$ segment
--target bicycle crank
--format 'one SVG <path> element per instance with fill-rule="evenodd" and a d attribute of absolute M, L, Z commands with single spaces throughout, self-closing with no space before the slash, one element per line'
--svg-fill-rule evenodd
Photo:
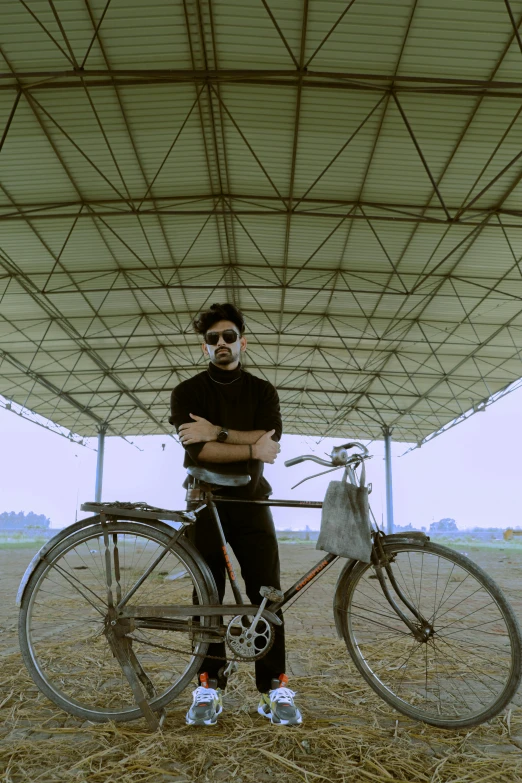
<path fill-rule="evenodd" d="M 233 653 L 240 658 L 247 661 L 257 660 L 265 655 L 270 649 L 274 642 L 274 632 L 273 625 L 267 620 L 262 615 L 268 600 L 273 601 L 281 600 L 283 596 L 280 590 L 272 587 L 262 586 L 260 590 L 262 600 L 255 616 L 251 621 L 247 615 L 238 615 L 232 618 L 228 625 L 226 635 L 226 642 Z"/>
<path fill-rule="evenodd" d="M 274 638 L 273 627 L 265 618 L 261 617 L 253 620 L 247 616 L 243 615 L 237 615 L 230 621 L 228 625 L 225 639 L 228 646 L 235 656 L 245 661 L 254 661 L 264 656 L 270 649 L 274 642 Z"/>

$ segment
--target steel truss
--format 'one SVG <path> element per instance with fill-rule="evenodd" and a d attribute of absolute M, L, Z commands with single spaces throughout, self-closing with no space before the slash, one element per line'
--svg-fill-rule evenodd
<path fill-rule="evenodd" d="M 138 45 L 135 67 L 124 67 L 112 24 L 111 0 L 100 11 L 91 0 L 67 0 L 68 9 L 83 12 L 83 37 L 69 29 L 62 5 L 46 12 L 22 0 L 13 25 L 27 25 L 50 64 L 6 42 L 0 79 L 0 394 L 70 430 L 90 437 L 101 430 L 121 436 L 166 432 L 170 388 L 202 368 L 201 353 L 189 325 L 196 312 L 217 299 L 233 301 L 245 311 L 251 338 L 246 365 L 279 387 L 286 432 L 380 438 L 384 429 L 399 440 L 423 443 L 519 383 L 522 340 L 522 185 L 522 154 L 513 140 L 520 132 L 522 81 L 509 78 L 508 54 L 522 56 L 521 21 L 506 0 L 495 21 L 504 31 L 494 65 L 475 69 L 475 75 L 412 72 L 412 53 L 418 45 L 419 11 L 415 0 L 405 9 L 393 59 L 381 72 L 368 72 L 351 59 L 341 68 L 335 46 L 351 52 L 358 14 L 365 13 L 364 0 L 348 0 L 326 27 L 318 22 L 313 3 L 294 3 L 294 30 L 275 4 L 259 0 L 266 24 L 256 67 L 241 66 L 234 52 L 242 47 L 241 30 L 212 0 L 182 0 L 175 5 L 186 52 L 184 67 L 152 67 Z M 376 48 L 387 22 L 371 17 Z M 42 166 L 43 185 L 29 176 L 37 164 Z M 441 28 L 440 47 L 450 46 Z"/>

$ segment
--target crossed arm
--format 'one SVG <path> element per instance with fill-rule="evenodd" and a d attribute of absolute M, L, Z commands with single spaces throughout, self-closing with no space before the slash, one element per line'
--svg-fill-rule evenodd
<path fill-rule="evenodd" d="M 279 444 L 271 439 L 275 431 L 255 430 L 247 431 L 229 430 L 228 438 L 226 443 L 217 442 L 217 437 L 221 429 L 221 426 L 214 425 L 205 419 L 190 413 L 193 422 L 182 424 L 179 428 L 180 440 L 184 447 L 192 444 L 204 442 L 204 446 L 199 453 L 198 460 L 205 462 L 226 463 L 247 460 L 251 457 L 266 462 L 273 463 L 280 450 Z"/>

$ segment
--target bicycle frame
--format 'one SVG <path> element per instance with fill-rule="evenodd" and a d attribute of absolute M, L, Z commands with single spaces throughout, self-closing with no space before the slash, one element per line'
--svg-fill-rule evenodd
<path fill-rule="evenodd" d="M 194 619 L 193 607 L 180 605 L 135 605 L 127 608 L 128 601 L 167 553 L 167 549 L 150 564 L 146 571 L 124 596 L 118 595 L 113 611 L 119 622 L 129 626 L 179 631 L 188 630 L 202 641 L 216 641 L 224 636 L 225 628 L 220 622 L 220 617 L 239 613 L 254 614 L 259 610 L 258 606 L 244 603 L 235 575 L 228 551 L 228 547 L 220 521 L 216 503 L 237 503 L 281 507 L 318 509 L 324 507 L 322 501 L 313 501 L 270 499 L 245 499 L 214 495 L 210 485 L 201 484 L 203 504 L 196 511 L 208 506 L 212 513 L 221 539 L 227 573 L 235 598 L 235 604 L 220 604 L 198 605 L 197 616 L 210 618 L 210 624 L 202 625 Z M 381 542 L 375 547 L 376 536 L 384 535 L 376 528 L 373 533 L 372 561 L 382 590 L 393 609 L 417 638 L 424 638 L 428 624 L 402 592 L 384 555 Z M 26 570 L 18 591 L 16 603 L 20 603 L 25 587 L 32 572 L 39 562 L 49 556 L 55 542 L 81 528 L 99 520 L 103 524 L 112 519 L 124 519 L 140 521 L 151 520 L 153 515 L 135 510 L 130 511 L 108 508 L 96 517 L 76 523 L 63 531 L 36 554 Z M 340 558 L 336 554 L 328 553 L 285 591 L 281 601 L 267 603 L 262 612 L 263 616 L 273 624 L 280 625 L 282 621 L 276 613 L 313 581 L 330 565 Z M 170 512 L 165 517 L 182 523 L 182 527 L 174 531 L 170 542 L 171 546 L 179 539 L 188 523 L 195 520 L 194 514 L 189 512 Z M 423 630 L 411 622 L 394 600 L 382 574 L 383 567 L 387 574 L 394 592 L 421 625 Z M 344 480 L 357 481 L 353 467 L 349 464 L 345 466 Z M 352 568 L 356 561 L 350 559 L 345 565 L 343 573 Z M 428 539 L 424 534 L 414 533 L 407 537 Z M 85 510 L 94 510 L 97 504 L 85 504 Z M 187 621 L 173 617 L 187 617 Z"/>
<path fill-rule="evenodd" d="M 387 601 L 417 639 L 422 642 L 430 631 L 428 622 L 404 594 L 397 582 L 382 547 L 381 537 L 385 535 L 376 530 L 374 534 L 374 543 L 372 547 L 372 563 L 375 568 L 379 582 Z M 324 557 L 286 591 L 281 601 L 268 604 L 267 610 L 274 613 L 283 607 L 307 585 L 322 573 L 324 569 L 338 560 L 339 556 L 328 552 Z M 247 500 L 217 496 L 213 496 L 213 502 L 246 503 L 252 504 L 285 507 L 314 508 L 322 508 L 323 503 L 314 501 L 269 500 Z M 394 591 L 399 599 L 408 609 L 422 626 L 422 631 L 408 618 L 394 599 L 384 579 L 382 572 L 383 567 L 386 572 Z M 356 482 L 355 473 L 349 465 L 347 471 L 349 477 L 352 481 Z M 350 568 L 355 564 L 356 560 L 349 560 L 345 567 Z"/>
<path fill-rule="evenodd" d="M 209 489 L 205 493 L 204 503 L 198 510 L 208 507 L 213 515 L 221 540 L 228 577 L 236 600 L 236 604 L 223 604 L 203 606 L 198 605 L 197 614 L 201 617 L 214 617 L 242 613 L 255 614 L 260 607 L 244 603 L 228 552 L 228 548 L 215 502 L 235 503 L 306 508 L 322 508 L 322 502 L 308 501 L 243 499 L 214 496 Z M 140 585 L 136 584 L 116 606 L 118 618 L 134 619 L 135 626 L 160 628 L 167 630 L 186 630 L 189 623 L 194 632 L 202 634 L 208 642 L 213 637 L 220 637 L 224 635 L 224 627 L 203 628 L 190 621 L 169 620 L 169 615 L 186 616 L 191 619 L 195 613 L 192 607 L 172 605 L 157 606 L 139 605 L 125 608 L 128 600 Z M 327 554 L 302 577 L 284 593 L 283 599 L 278 602 L 272 602 L 264 608 L 262 615 L 275 625 L 281 625 L 283 621 L 275 614 L 329 565 L 339 559 L 337 555 Z M 148 571 L 152 571 L 160 560 L 155 560 L 149 567 Z M 154 620 L 149 625 L 149 618 L 159 618 Z M 177 531 L 174 541 L 181 532 Z"/>
<path fill-rule="evenodd" d="M 271 612 L 275 613 L 285 605 L 328 566 L 340 558 L 336 555 L 332 554 L 327 554 L 293 585 L 284 592 L 284 596 L 282 600 L 278 602 L 273 602 L 267 605 L 267 609 Z M 254 505 L 261 505 L 279 507 L 302 508 L 322 508 L 324 503 L 317 501 L 308 501 L 269 499 L 265 500 L 259 499 L 245 500 L 237 498 L 230 498 L 222 496 L 213 496 L 212 500 L 221 503 L 243 503 L 247 502 Z"/>

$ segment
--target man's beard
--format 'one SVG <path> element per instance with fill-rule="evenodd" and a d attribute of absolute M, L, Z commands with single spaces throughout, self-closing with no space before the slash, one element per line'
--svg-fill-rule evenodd
<path fill-rule="evenodd" d="M 221 349 L 215 352 L 213 360 L 214 364 L 220 364 L 227 365 L 232 363 L 236 361 L 237 357 L 235 357 L 230 349 Z"/>

